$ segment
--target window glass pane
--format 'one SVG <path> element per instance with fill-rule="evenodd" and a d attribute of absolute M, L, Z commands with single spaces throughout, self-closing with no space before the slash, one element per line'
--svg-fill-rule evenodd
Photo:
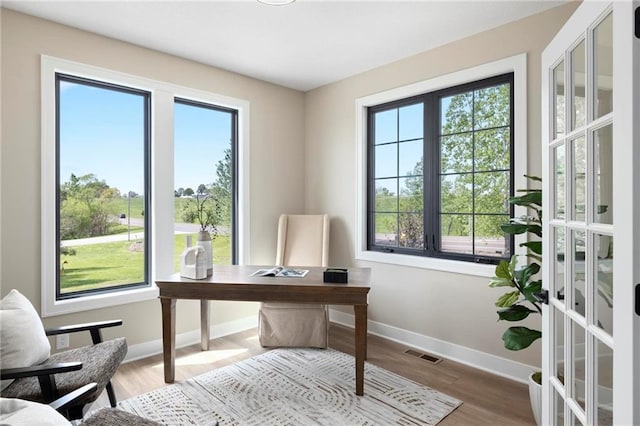
<path fill-rule="evenodd" d="M 613 243 L 613 236 L 594 234 L 594 239 L 596 259 L 596 294 L 594 298 L 595 316 L 595 324 L 613 336 Z"/>
<path fill-rule="evenodd" d="M 554 153 L 555 179 L 555 218 L 561 219 L 565 217 L 565 148 L 563 144 L 553 149 Z"/>
<path fill-rule="evenodd" d="M 215 106 L 176 100 L 174 107 L 174 143 L 175 225 L 174 254 L 175 270 L 179 271 L 179 257 L 186 247 L 187 236 L 191 236 L 192 245 L 196 244 L 198 231 L 202 228 L 200 216 L 204 219 L 208 214 L 210 226 L 206 227 L 212 237 L 213 264 L 231 264 L 233 260 L 233 251 L 231 234 L 233 187 L 232 173 L 233 169 L 231 155 L 233 139 L 234 115 L 231 111 L 216 109 Z M 202 207 L 203 215 L 197 215 L 198 207 Z M 201 152 L 205 155 L 193 155 Z"/>
<path fill-rule="evenodd" d="M 375 125 L 374 123 L 375 144 L 397 141 L 398 135 L 398 109 L 391 109 L 391 110 L 375 113 L 374 117 Z"/>
<path fill-rule="evenodd" d="M 584 39 L 571 53 L 572 74 L 573 84 L 573 102 L 571 106 L 573 129 L 579 128 L 585 124 L 586 113 L 585 90 L 585 74 L 586 70 L 585 59 L 585 43 Z"/>
<path fill-rule="evenodd" d="M 397 157 L 398 145 L 394 143 L 393 144 L 377 145 L 375 148 L 375 178 L 388 177 L 393 177 L 398 176 L 398 168 Z"/>
<path fill-rule="evenodd" d="M 573 203 L 572 219 L 578 221 L 585 221 L 585 207 L 586 185 L 586 145 L 584 137 L 581 137 L 571 141 L 571 147 L 573 151 L 573 188 L 572 197 Z"/>
<path fill-rule="evenodd" d="M 422 214 L 406 213 L 401 213 L 399 216 L 399 225 L 400 231 L 399 246 L 401 247 L 417 249 L 422 249 L 424 245 L 424 235 Z"/>
<path fill-rule="evenodd" d="M 423 103 L 420 103 L 399 108 L 399 140 L 404 140 L 419 139 L 423 138 L 423 122 L 424 118 L 423 111 Z"/>
<path fill-rule="evenodd" d="M 456 175 L 447 175 L 441 177 L 441 202 L 440 211 L 444 213 L 471 213 L 473 208 L 473 202 L 472 198 L 473 190 L 472 182 L 473 174 L 458 174 Z"/>
<path fill-rule="evenodd" d="M 398 145 L 399 151 L 399 176 L 408 176 L 412 175 L 419 176 L 423 175 L 423 140 L 415 140 L 417 141 L 403 142 Z"/>
<path fill-rule="evenodd" d="M 445 252 L 469 254 L 473 254 L 473 240 L 472 236 L 473 220 L 473 216 L 469 215 L 463 215 L 443 214 L 440 216 L 441 228 L 441 251 Z"/>
<path fill-rule="evenodd" d="M 397 246 L 397 228 L 398 230 L 397 214 L 383 213 L 377 213 L 375 216 L 375 244 L 386 246 Z"/>
<path fill-rule="evenodd" d="M 565 134 L 565 96 L 564 92 L 565 90 L 564 79 L 565 81 L 564 72 L 564 61 L 561 61 L 558 66 L 554 69 L 554 94 L 555 102 L 554 100 L 555 130 L 555 139 Z"/>
<path fill-rule="evenodd" d="M 475 132 L 475 171 L 510 170 L 510 133 L 509 128 L 501 128 L 499 129 L 494 129 Z"/>
<path fill-rule="evenodd" d="M 400 190 L 399 205 L 399 211 L 406 212 L 423 212 L 423 181 L 422 176 L 418 177 L 412 177 L 399 179 Z"/>
<path fill-rule="evenodd" d="M 594 113 L 596 119 L 612 111 L 613 91 L 612 83 L 613 81 L 613 54 L 612 31 L 612 14 L 610 14 L 594 29 L 594 63 L 595 69 L 594 76 L 595 80 L 596 96 L 594 96 Z"/>
<path fill-rule="evenodd" d="M 398 212 L 398 179 L 379 179 L 375 181 L 375 211 L 380 212 Z"/>
<path fill-rule="evenodd" d="M 510 121 L 510 84 L 502 84 L 502 85 L 485 88 L 475 91 L 474 110 L 474 129 L 480 129 L 493 128 L 497 127 L 508 126 Z"/>
<path fill-rule="evenodd" d="M 440 134 L 445 135 L 470 131 L 473 129 L 473 92 L 468 92 L 459 94 L 453 96 L 442 98 L 440 102 L 440 124 L 441 122 Z"/>
<path fill-rule="evenodd" d="M 474 183 L 475 193 L 474 195 L 475 213 L 500 213 L 509 214 L 509 172 L 490 172 L 488 173 L 476 173 Z"/>
<path fill-rule="evenodd" d="M 448 136 L 440 137 L 441 173 L 454 173 L 471 172 L 473 167 L 473 133 L 465 133 Z"/>
<path fill-rule="evenodd" d="M 581 230 L 573 230 L 573 269 L 572 285 L 574 292 L 573 309 L 582 316 L 585 316 L 586 303 L 585 300 L 585 258 L 586 236 L 585 231 Z"/>
<path fill-rule="evenodd" d="M 116 88 L 107 84 L 93 83 L 59 76 L 57 96 L 59 101 L 58 122 L 59 134 L 58 149 L 59 207 L 59 288 L 61 296 L 76 292 L 97 290 L 130 284 L 147 283 L 144 209 L 146 188 L 145 171 L 145 149 L 148 144 L 148 113 L 147 104 L 148 94 Z"/>
<path fill-rule="evenodd" d="M 612 125 L 608 125 L 595 131 L 593 141 L 594 145 L 596 170 L 594 198 L 595 206 L 595 222 L 606 224 L 613 224 L 613 178 L 612 173 L 613 169 L 612 158 Z"/>
<path fill-rule="evenodd" d="M 474 247 L 476 255 L 496 257 L 510 257 L 509 242 L 502 230 L 501 231 L 500 225 L 508 221 L 508 215 L 475 215 L 475 242 Z"/>

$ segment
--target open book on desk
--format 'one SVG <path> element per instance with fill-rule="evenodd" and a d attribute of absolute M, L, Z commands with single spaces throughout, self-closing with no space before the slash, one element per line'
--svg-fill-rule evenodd
<path fill-rule="evenodd" d="M 284 267 L 277 266 L 269 269 L 260 269 L 254 272 L 251 276 L 261 276 L 265 277 L 269 276 L 278 277 L 302 277 L 306 276 L 309 271 L 308 270 L 288 268 Z"/>

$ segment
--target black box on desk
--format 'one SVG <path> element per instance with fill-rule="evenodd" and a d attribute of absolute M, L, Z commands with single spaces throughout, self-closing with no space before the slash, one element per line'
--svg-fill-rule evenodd
<path fill-rule="evenodd" d="M 348 283 L 348 270 L 344 268 L 327 268 L 324 272 L 323 281 L 326 283 Z"/>

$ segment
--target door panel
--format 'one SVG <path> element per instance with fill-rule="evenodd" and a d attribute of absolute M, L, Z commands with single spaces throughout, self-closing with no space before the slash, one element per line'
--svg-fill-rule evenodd
<path fill-rule="evenodd" d="M 543 287 L 549 290 L 549 305 L 543 308 L 543 404 L 542 423 L 546 425 L 589 425 L 640 424 L 640 361 L 640 321 L 633 313 L 633 288 L 640 275 L 640 218 L 640 171 L 640 143 L 637 138 L 640 120 L 634 120 L 640 108 L 638 81 L 640 41 L 633 34 L 633 17 L 639 1 L 629 2 L 583 2 L 543 53 L 543 218 Z"/>

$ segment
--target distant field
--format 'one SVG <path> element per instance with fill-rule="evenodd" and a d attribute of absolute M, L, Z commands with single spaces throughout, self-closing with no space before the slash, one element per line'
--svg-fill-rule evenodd
<path fill-rule="evenodd" d="M 112 210 L 115 214 L 125 213 L 127 216 L 130 208 L 130 218 L 143 218 L 143 197 L 137 197 L 135 198 L 131 198 L 129 206 L 129 200 L 125 198 L 120 198 L 113 201 Z M 181 215 L 183 205 L 189 200 L 180 198 L 174 198 L 174 220 L 177 222 L 183 222 Z"/>

